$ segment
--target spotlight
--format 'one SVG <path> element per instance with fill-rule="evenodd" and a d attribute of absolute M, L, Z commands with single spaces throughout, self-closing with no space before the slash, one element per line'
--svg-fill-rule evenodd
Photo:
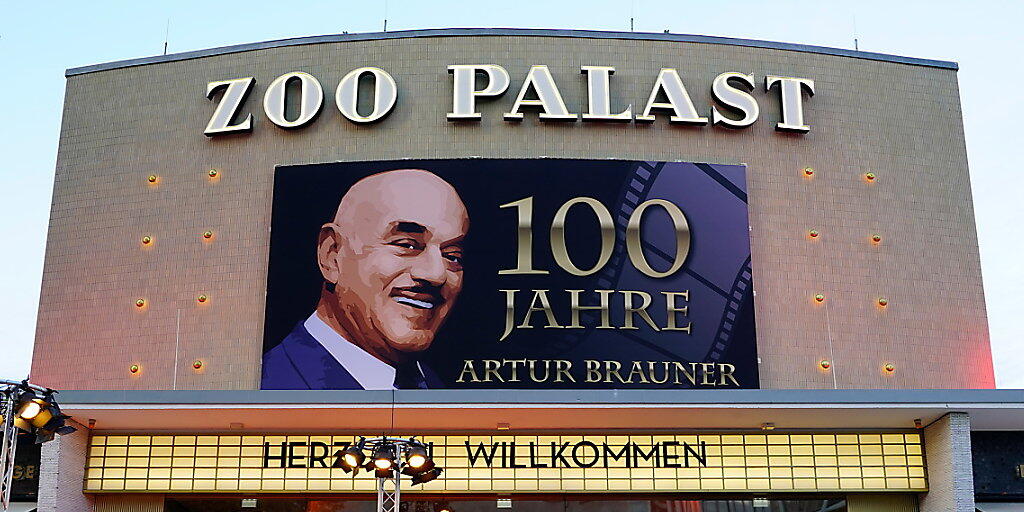
<path fill-rule="evenodd" d="M 17 416 L 25 420 L 30 421 L 36 418 L 43 410 L 40 400 L 32 398 L 22 404 L 18 411 Z"/>
<path fill-rule="evenodd" d="M 357 471 L 362 466 L 365 461 L 365 455 L 363 451 L 365 447 L 365 438 L 361 438 L 356 444 L 351 445 L 342 452 L 342 456 L 337 463 L 346 473 Z"/>
<path fill-rule="evenodd" d="M 375 470 L 375 473 L 378 478 L 390 478 L 393 474 L 393 468 L 397 465 L 395 447 L 392 443 L 384 442 L 377 446 L 374 452 L 370 466 Z"/>
<path fill-rule="evenodd" d="M 416 485 L 428 482 L 437 479 L 443 471 L 441 468 L 435 468 L 434 468 L 416 475 L 412 476 L 412 485 Z"/>
<path fill-rule="evenodd" d="M 429 460 L 426 448 L 424 446 L 416 444 L 410 447 L 406 453 L 406 462 L 411 469 L 419 469 L 426 465 Z"/>

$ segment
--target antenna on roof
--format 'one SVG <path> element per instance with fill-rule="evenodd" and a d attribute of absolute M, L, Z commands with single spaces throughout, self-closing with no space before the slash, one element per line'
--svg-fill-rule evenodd
<path fill-rule="evenodd" d="M 853 28 L 854 42 L 855 50 L 859 52 L 859 44 L 857 30 L 856 16 L 854 13 L 853 18 Z"/>
<path fill-rule="evenodd" d="M 388 1 L 386 0 L 384 2 L 384 10 L 383 31 L 387 33 L 387 19 L 388 5 Z"/>
<path fill-rule="evenodd" d="M 167 19 L 167 20 L 165 32 L 165 39 L 163 51 L 163 55 L 167 55 L 168 47 L 169 36 L 169 32 L 170 18 Z"/>

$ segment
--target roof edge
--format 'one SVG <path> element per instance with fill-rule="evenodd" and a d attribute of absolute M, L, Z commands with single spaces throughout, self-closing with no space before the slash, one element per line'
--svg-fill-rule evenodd
<path fill-rule="evenodd" d="M 564 29 L 479 28 L 445 28 L 363 33 L 308 36 L 226 46 L 165 55 L 138 58 L 70 68 L 65 71 L 65 77 L 123 68 L 178 61 L 271 48 L 338 42 L 382 40 L 422 37 L 482 36 L 525 36 L 639 40 L 716 44 L 804 52 L 955 70 L 959 69 L 957 62 L 908 57 L 888 54 L 819 46 L 727 37 L 681 34 L 603 31 Z"/>
<path fill-rule="evenodd" d="M 701 390 L 504 390 L 425 390 L 403 391 L 303 390 L 188 390 L 108 391 L 90 390 L 62 391 L 57 399 L 65 405 L 111 404 L 156 405 L 185 404 L 319 404 L 344 405 L 392 404 L 406 406 L 453 404 L 489 404 L 499 406 L 621 405 L 640 404 L 652 406 L 751 405 L 764 405 L 817 408 L 829 405 L 916 406 L 927 405 L 941 407 L 968 404 L 999 407 L 1024 408 L 1024 390 L 993 389 L 963 390 L 877 390 L 869 389 L 847 390 Z"/>

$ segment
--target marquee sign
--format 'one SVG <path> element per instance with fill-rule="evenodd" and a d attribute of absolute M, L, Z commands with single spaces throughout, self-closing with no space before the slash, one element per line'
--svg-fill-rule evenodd
<path fill-rule="evenodd" d="M 499 435 L 479 434 L 431 435 L 421 438 L 430 448 L 435 462 L 445 470 L 439 479 L 403 490 L 407 492 L 554 493 L 623 492 L 818 492 L 869 491 L 922 492 L 928 490 L 921 435 L 917 432 L 859 433 L 727 433 L 681 432 L 653 434 L 620 434 L 616 433 Z M 355 435 L 319 435 L 98 435 L 91 438 L 85 484 L 86 492 L 234 493 L 316 492 L 331 493 L 371 493 L 377 488 L 372 473 L 347 474 L 334 462 Z"/>

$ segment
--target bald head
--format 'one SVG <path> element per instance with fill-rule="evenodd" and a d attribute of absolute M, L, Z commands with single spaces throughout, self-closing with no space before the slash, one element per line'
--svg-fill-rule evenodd
<path fill-rule="evenodd" d="M 403 169 L 384 172 L 364 178 L 351 187 L 341 200 L 333 221 L 322 227 L 318 243 L 318 262 L 326 283 L 317 311 L 318 315 L 349 341 L 385 362 L 398 365 L 428 347 L 449 313 L 462 287 L 463 242 L 469 227 L 468 212 L 455 189 L 439 177 L 425 170 Z"/>

